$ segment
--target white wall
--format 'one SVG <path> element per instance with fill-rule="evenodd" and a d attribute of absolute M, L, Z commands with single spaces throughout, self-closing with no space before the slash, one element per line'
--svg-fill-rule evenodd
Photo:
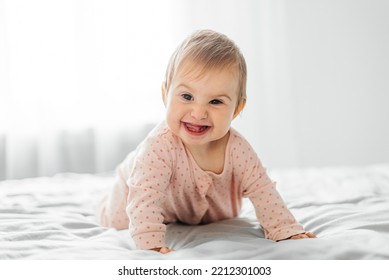
<path fill-rule="evenodd" d="M 294 116 L 299 154 L 299 164 L 306 165 L 350 164 L 366 164 L 389 161 L 389 16 L 389 1 L 344 0 L 318 1 L 286 1 L 286 14 L 288 45 L 288 52 L 290 59 L 291 91 L 294 98 Z"/>
<path fill-rule="evenodd" d="M 246 132 L 267 165 L 271 167 L 295 166 L 354 165 L 389 162 L 389 1 L 339 0 L 316 1 L 308 0 L 260 1 L 262 32 L 259 38 L 263 53 L 261 77 L 261 97 L 255 100 L 255 105 L 239 124 L 242 130 Z M 273 110 L 266 114 L 267 120 L 261 120 L 261 110 Z M 265 122 L 272 122 L 275 126 L 262 130 L 261 126 L 266 126 Z"/>

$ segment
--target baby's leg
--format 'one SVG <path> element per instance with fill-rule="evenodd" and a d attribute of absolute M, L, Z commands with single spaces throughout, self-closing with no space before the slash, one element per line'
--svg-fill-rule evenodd
<path fill-rule="evenodd" d="M 99 221 L 102 226 L 108 227 L 112 227 L 118 229 L 128 229 L 129 224 L 129 220 L 125 210 L 126 210 L 127 201 L 128 193 L 128 187 L 123 179 L 122 181 L 120 177 L 112 189 L 111 193 L 103 198 L 99 206 L 98 211 L 98 215 Z"/>

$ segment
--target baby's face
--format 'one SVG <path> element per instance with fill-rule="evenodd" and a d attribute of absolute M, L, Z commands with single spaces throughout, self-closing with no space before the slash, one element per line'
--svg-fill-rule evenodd
<path fill-rule="evenodd" d="M 240 109 L 236 110 L 238 99 L 238 78 L 234 69 L 210 70 L 198 77 L 198 69 L 191 63 L 187 63 L 178 70 L 172 81 L 168 92 L 163 93 L 165 105 L 167 109 L 166 116 L 167 124 L 174 134 L 181 138 L 185 145 L 191 147 L 213 144 L 227 135 L 232 121 L 236 115 L 240 113 Z"/>

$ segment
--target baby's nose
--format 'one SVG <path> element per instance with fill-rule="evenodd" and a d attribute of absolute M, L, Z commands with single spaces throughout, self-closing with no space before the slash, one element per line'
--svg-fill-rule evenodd
<path fill-rule="evenodd" d="M 199 120 L 206 119 L 207 117 L 207 110 L 202 106 L 193 106 L 191 113 L 191 115 L 194 119 Z"/>

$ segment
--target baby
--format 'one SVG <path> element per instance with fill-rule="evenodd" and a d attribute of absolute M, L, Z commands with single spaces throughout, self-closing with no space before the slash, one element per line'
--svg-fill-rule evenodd
<path fill-rule="evenodd" d="M 162 96 L 166 109 L 166 117 L 124 161 L 117 169 L 117 181 L 108 197 L 102 203 L 99 212 L 101 225 L 121 229 L 129 229 L 137 248 L 153 250 L 165 253 L 172 251 L 165 242 L 166 224 L 178 221 L 193 225 L 209 223 L 238 216 L 243 198 L 248 196 L 255 208 L 257 217 L 264 230 L 266 238 L 276 241 L 288 239 L 313 238 L 314 234 L 306 231 L 295 219 L 284 203 L 253 149 L 243 136 L 231 127 L 231 122 L 244 108 L 246 101 L 246 64 L 243 56 L 237 46 L 225 35 L 209 30 L 201 30 L 193 34 L 184 41 L 172 55 L 166 73 L 166 78 L 162 86 Z"/>

